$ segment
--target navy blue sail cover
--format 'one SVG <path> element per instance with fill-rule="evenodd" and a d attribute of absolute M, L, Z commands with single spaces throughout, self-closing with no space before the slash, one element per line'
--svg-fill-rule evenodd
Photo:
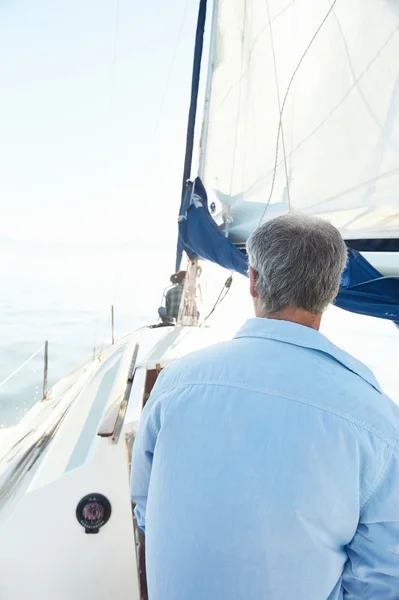
<path fill-rule="evenodd" d="M 335 304 L 341 308 L 357 313 L 391 320 L 399 322 L 399 277 L 393 277 L 383 276 L 358 252 L 353 249 L 348 249 L 348 263 L 343 275 L 339 292 Z"/>
<path fill-rule="evenodd" d="M 241 251 L 227 238 L 223 234 L 213 219 L 208 208 L 207 194 L 201 181 L 198 177 L 194 182 L 188 182 L 180 211 L 176 271 L 180 266 L 182 254 L 184 250 L 190 259 L 199 258 L 213 262 L 227 269 L 248 276 L 247 258 L 245 253 Z M 348 249 L 348 263 L 342 278 L 340 289 L 335 304 L 342 309 L 361 314 L 395 321 L 399 323 L 399 277 L 384 277 L 358 252 L 353 249 Z"/>
<path fill-rule="evenodd" d="M 232 242 L 224 236 L 213 219 L 208 208 L 207 194 L 201 181 L 198 177 L 194 182 L 188 182 L 182 204 L 180 209 L 179 222 L 178 244 L 176 266 L 176 272 L 179 268 L 183 249 L 190 259 L 198 257 L 215 263 L 228 269 L 246 275 L 247 273 L 247 260 L 246 255 L 236 248 Z"/>

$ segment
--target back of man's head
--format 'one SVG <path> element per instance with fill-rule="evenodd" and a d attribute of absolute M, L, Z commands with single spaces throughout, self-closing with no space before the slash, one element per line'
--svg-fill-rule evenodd
<path fill-rule="evenodd" d="M 186 275 L 186 271 L 179 271 L 176 275 L 176 283 L 180 284 L 184 282 Z"/>
<path fill-rule="evenodd" d="M 335 298 L 347 259 L 347 252 L 345 244 L 338 230 L 327 221 L 298 215 L 288 214 L 268 221 L 253 232 L 247 243 L 249 263 L 256 275 L 255 287 L 261 312 L 266 316 L 275 314 L 285 309 L 300 310 L 316 315 L 321 315 L 327 307 Z"/>
<path fill-rule="evenodd" d="M 179 271 L 179 272 L 172 274 L 170 278 L 170 282 L 173 284 L 182 284 L 185 279 L 186 275 L 186 271 Z"/>

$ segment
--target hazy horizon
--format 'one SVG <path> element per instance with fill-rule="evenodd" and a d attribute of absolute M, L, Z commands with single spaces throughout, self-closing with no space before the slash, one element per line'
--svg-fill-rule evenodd
<path fill-rule="evenodd" d="M 0 63 L 0 130 L 0 234 L 22 241 L 75 242 L 80 243 L 146 241 L 148 237 L 167 241 L 175 238 L 182 175 L 198 0 L 176 0 L 172 2 L 132 3 L 127 0 L 71 0 L 67 3 L 55 3 L 50 0 L 0 2 L 0 54 L 8 59 Z"/>

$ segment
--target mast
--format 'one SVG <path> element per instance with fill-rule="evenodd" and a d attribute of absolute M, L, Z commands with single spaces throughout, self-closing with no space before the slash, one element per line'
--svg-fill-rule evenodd
<path fill-rule="evenodd" d="M 213 73 L 215 65 L 216 50 L 217 28 L 218 14 L 219 0 L 214 0 L 213 9 L 211 29 L 210 47 L 208 65 L 207 79 L 206 83 L 204 107 L 203 120 L 201 134 L 198 174 L 202 181 L 203 179 L 205 168 L 205 158 L 207 142 L 208 138 L 209 120 L 211 96 L 212 89 Z"/>
<path fill-rule="evenodd" d="M 399 145 L 398 110 L 399 103 L 398 70 L 382 68 L 389 60 L 392 65 L 399 51 L 398 18 L 390 3 L 370 3 L 364 6 L 360 0 L 342 5 L 338 21 L 331 3 L 325 7 L 288 6 L 270 19 L 268 7 L 262 0 L 253 0 L 249 12 L 247 0 L 234 0 L 218 3 L 214 0 L 207 81 L 204 85 L 205 101 L 197 167 L 192 169 L 192 177 L 198 173 L 203 182 L 211 185 L 225 212 L 234 197 L 234 243 L 220 236 L 221 228 L 210 220 L 212 215 L 197 203 L 190 183 L 180 214 L 177 269 L 180 268 L 182 248 L 186 248 L 189 256 L 205 256 L 212 262 L 246 275 L 247 266 L 244 254 L 240 250 L 256 226 L 264 220 L 265 211 L 270 219 L 286 213 L 288 209 L 327 219 L 340 230 L 344 238 L 360 250 L 387 250 L 398 239 L 399 219 L 397 152 Z M 198 274 L 198 260 L 190 260 L 178 323 L 196 325 L 195 303 Z M 380 281 L 371 309 L 366 289 L 359 300 L 358 313 L 372 310 L 372 314 L 387 318 L 388 313 L 382 307 L 386 282 Z M 366 46 L 359 46 L 357 29 L 352 28 L 356 21 L 368 40 Z M 350 291 L 342 306 L 352 308 Z M 397 291 L 389 295 L 397 307 Z M 378 27 L 370 30 L 369 23 L 378 22 Z M 310 89 L 311 93 L 303 95 L 303 89 Z M 379 117 L 381 127 L 374 127 Z M 286 197 L 289 185 L 291 198 Z M 186 158 L 192 160 L 192 150 Z"/>
<path fill-rule="evenodd" d="M 182 187 L 182 196 L 181 201 L 183 201 L 187 182 L 190 178 L 191 174 L 194 139 L 199 87 L 203 49 L 203 42 L 206 18 L 207 0 L 200 0 L 197 23 L 193 64 L 193 69 L 191 89 L 191 96 L 187 128 L 185 158 L 184 163 Z"/>
<path fill-rule="evenodd" d="M 191 96 L 187 129 L 185 158 L 184 163 L 181 199 L 181 205 L 184 199 L 187 183 L 191 176 L 197 109 L 202 57 L 207 5 L 207 0 L 200 0 L 197 23 L 193 65 L 193 71 L 191 89 Z M 196 302 L 197 276 L 199 272 L 198 259 L 194 259 L 189 261 L 185 283 L 178 318 L 178 323 L 184 325 L 195 326 L 198 322 Z M 209 71 L 210 67 L 208 67 L 208 78 L 206 88 L 206 96 L 209 105 L 210 83 Z M 204 101 L 206 105 L 204 110 L 207 111 L 207 100 Z M 180 260 L 178 248 L 178 253 L 177 264 Z M 204 132 L 204 124 L 203 122 L 202 136 Z"/>

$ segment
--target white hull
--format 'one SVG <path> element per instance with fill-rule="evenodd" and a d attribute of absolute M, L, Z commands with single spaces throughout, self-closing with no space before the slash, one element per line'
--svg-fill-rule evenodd
<path fill-rule="evenodd" d="M 134 533 L 129 488 L 129 439 L 137 426 L 142 406 L 147 371 L 163 368 L 179 356 L 213 342 L 210 329 L 176 328 L 149 329 L 142 333 L 128 407 L 118 439 L 98 435 L 117 414 L 127 384 L 133 351 L 138 337 L 134 334 L 110 350 L 101 363 L 93 363 L 59 383 L 53 391 L 53 399 L 43 401 L 30 412 L 15 432 L 15 437 L 26 435 L 19 444 L 0 455 L 0 600 L 110 600 L 139 599 L 139 592 Z M 92 493 L 101 493 L 109 499 L 112 509 L 110 520 L 95 534 L 87 534 L 76 518 L 76 508 L 81 498 Z M 61 418 L 55 434 L 46 447 L 40 446 Z"/>
<path fill-rule="evenodd" d="M 15 439 L 24 437 L 14 448 L 0 452 L 0 600 L 127 600 L 139 600 L 140 596 L 136 558 L 136 549 L 129 489 L 129 451 L 138 423 L 143 403 L 158 371 L 184 354 L 230 337 L 241 321 L 237 313 L 237 305 L 245 312 L 245 302 L 237 302 L 247 284 L 243 282 L 236 287 L 216 316 L 217 328 L 170 328 L 148 329 L 130 336 L 109 350 L 101 362 L 92 362 L 62 381 L 53 390 L 51 400 L 40 402 L 14 431 Z M 331 339 L 369 364 L 374 370 L 385 388 L 399 403 L 399 383 L 395 374 L 399 360 L 399 332 L 393 324 L 332 309 L 325 317 L 325 330 Z M 101 493 L 109 499 L 113 510 L 110 519 L 96 534 L 86 534 L 75 514 L 78 503 L 86 494 Z M 128 380 L 136 341 L 140 344 L 131 388 Z M 127 389 L 129 402 L 125 414 L 123 400 Z M 46 445 L 39 446 L 53 432 Z"/>

